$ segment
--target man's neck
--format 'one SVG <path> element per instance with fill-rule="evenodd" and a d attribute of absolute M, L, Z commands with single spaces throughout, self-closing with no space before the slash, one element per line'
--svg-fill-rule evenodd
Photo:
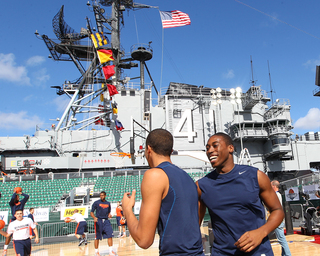
<path fill-rule="evenodd" d="M 217 167 L 216 170 L 219 174 L 224 174 L 228 173 L 233 170 L 233 169 L 235 165 L 234 163 L 230 164 L 229 164 L 225 166 L 221 167 Z"/>
<path fill-rule="evenodd" d="M 149 167 L 154 168 L 155 168 L 159 165 L 164 162 L 168 162 L 172 163 L 170 157 L 168 156 L 163 156 L 157 155 L 157 157 L 155 157 L 151 160 L 153 160 L 152 162 L 152 166 Z"/>

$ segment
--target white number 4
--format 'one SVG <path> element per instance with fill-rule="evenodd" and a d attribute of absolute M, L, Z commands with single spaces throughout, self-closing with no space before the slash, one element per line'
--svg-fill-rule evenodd
<path fill-rule="evenodd" d="M 194 141 L 194 137 L 196 137 L 196 133 L 193 129 L 193 125 L 192 114 L 191 109 L 186 109 L 184 112 L 173 133 L 174 137 L 188 137 L 188 140 L 189 142 L 193 142 Z M 187 127 L 187 131 L 182 131 L 186 123 Z"/>

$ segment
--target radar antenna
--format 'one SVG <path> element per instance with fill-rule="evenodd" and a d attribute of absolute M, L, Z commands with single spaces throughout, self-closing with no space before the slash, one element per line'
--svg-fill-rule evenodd
<path fill-rule="evenodd" d="M 59 11 L 54 17 L 52 21 L 53 29 L 54 32 L 58 39 L 59 39 L 62 41 L 67 41 L 71 40 L 73 41 L 77 41 L 87 36 L 88 35 L 82 35 L 78 33 L 75 32 L 64 20 L 64 6 L 63 4 Z"/>

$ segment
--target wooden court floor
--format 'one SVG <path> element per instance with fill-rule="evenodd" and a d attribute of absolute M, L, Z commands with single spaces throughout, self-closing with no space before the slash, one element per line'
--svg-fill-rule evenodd
<path fill-rule="evenodd" d="M 79 247 L 76 237 L 74 242 L 53 244 L 33 245 L 32 250 L 32 256 L 77 256 L 94 255 L 94 240 L 89 240 L 88 245 Z M 154 243 L 149 249 L 145 250 L 138 247 L 131 237 L 121 238 L 113 238 L 113 248 L 119 256 L 142 255 L 154 256 L 159 255 L 158 247 L 159 243 L 158 235 L 156 235 Z M 320 255 L 320 244 L 311 243 L 312 237 L 293 234 L 295 235 L 288 235 L 287 240 L 289 243 L 289 247 L 293 256 L 309 256 Z M 109 249 L 107 244 L 107 240 L 101 240 L 100 243 L 99 249 L 101 256 L 109 254 Z M 271 240 L 273 250 L 275 256 L 281 256 L 281 247 L 275 240 Z M 12 248 L 8 250 L 8 256 L 15 255 L 15 254 Z"/>

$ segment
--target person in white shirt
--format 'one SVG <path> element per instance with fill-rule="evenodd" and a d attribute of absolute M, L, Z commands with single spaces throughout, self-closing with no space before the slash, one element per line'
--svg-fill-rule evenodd
<path fill-rule="evenodd" d="M 279 226 L 275 229 L 275 233 L 278 241 L 280 244 L 282 248 L 281 256 L 291 256 L 291 253 L 285 236 L 284 231 L 285 222 L 284 219 L 283 220 Z M 279 181 L 275 180 L 273 180 L 272 182 L 271 180 L 271 185 L 274 190 L 276 193 L 281 204 L 282 206 L 282 197 L 279 191 L 280 187 L 280 185 Z"/>
<path fill-rule="evenodd" d="M 4 236 L 5 237 L 10 237 L 12 234 L 13 240 L 13 242 L 16 255 L 24 256 L 28 256 L 31 255 L 31 242 L 29 228 L 31 227 L 33 230 L 35 234 L 35 242 L 37 243 L 39 242 L 39 238 L 38 233 L 36 226 L 33 221 L 29 218 L 23 218 L 23 211 L 21 210 L 16 210 L 15 214 L 14 215 L 16 219 L 10 223 L 8 227 L 7 232 L 0 230 L 0 234 Z"/>
<path fill-rule="evenodd" d="M 87 242 L 85 232 L 87 232 L 87 223 L 82 214 L 79 213 L 78 209 L 76 209 L 75 208 L 74 213 L 70 218 L 72 219 L 72 222 L 77 222 L 78 224 L 75 231 L 75 236 L 79 239 L 79 243 L 78 246 L 80 246 L 84 243 L 86 246 L 87 244 Z"/>

